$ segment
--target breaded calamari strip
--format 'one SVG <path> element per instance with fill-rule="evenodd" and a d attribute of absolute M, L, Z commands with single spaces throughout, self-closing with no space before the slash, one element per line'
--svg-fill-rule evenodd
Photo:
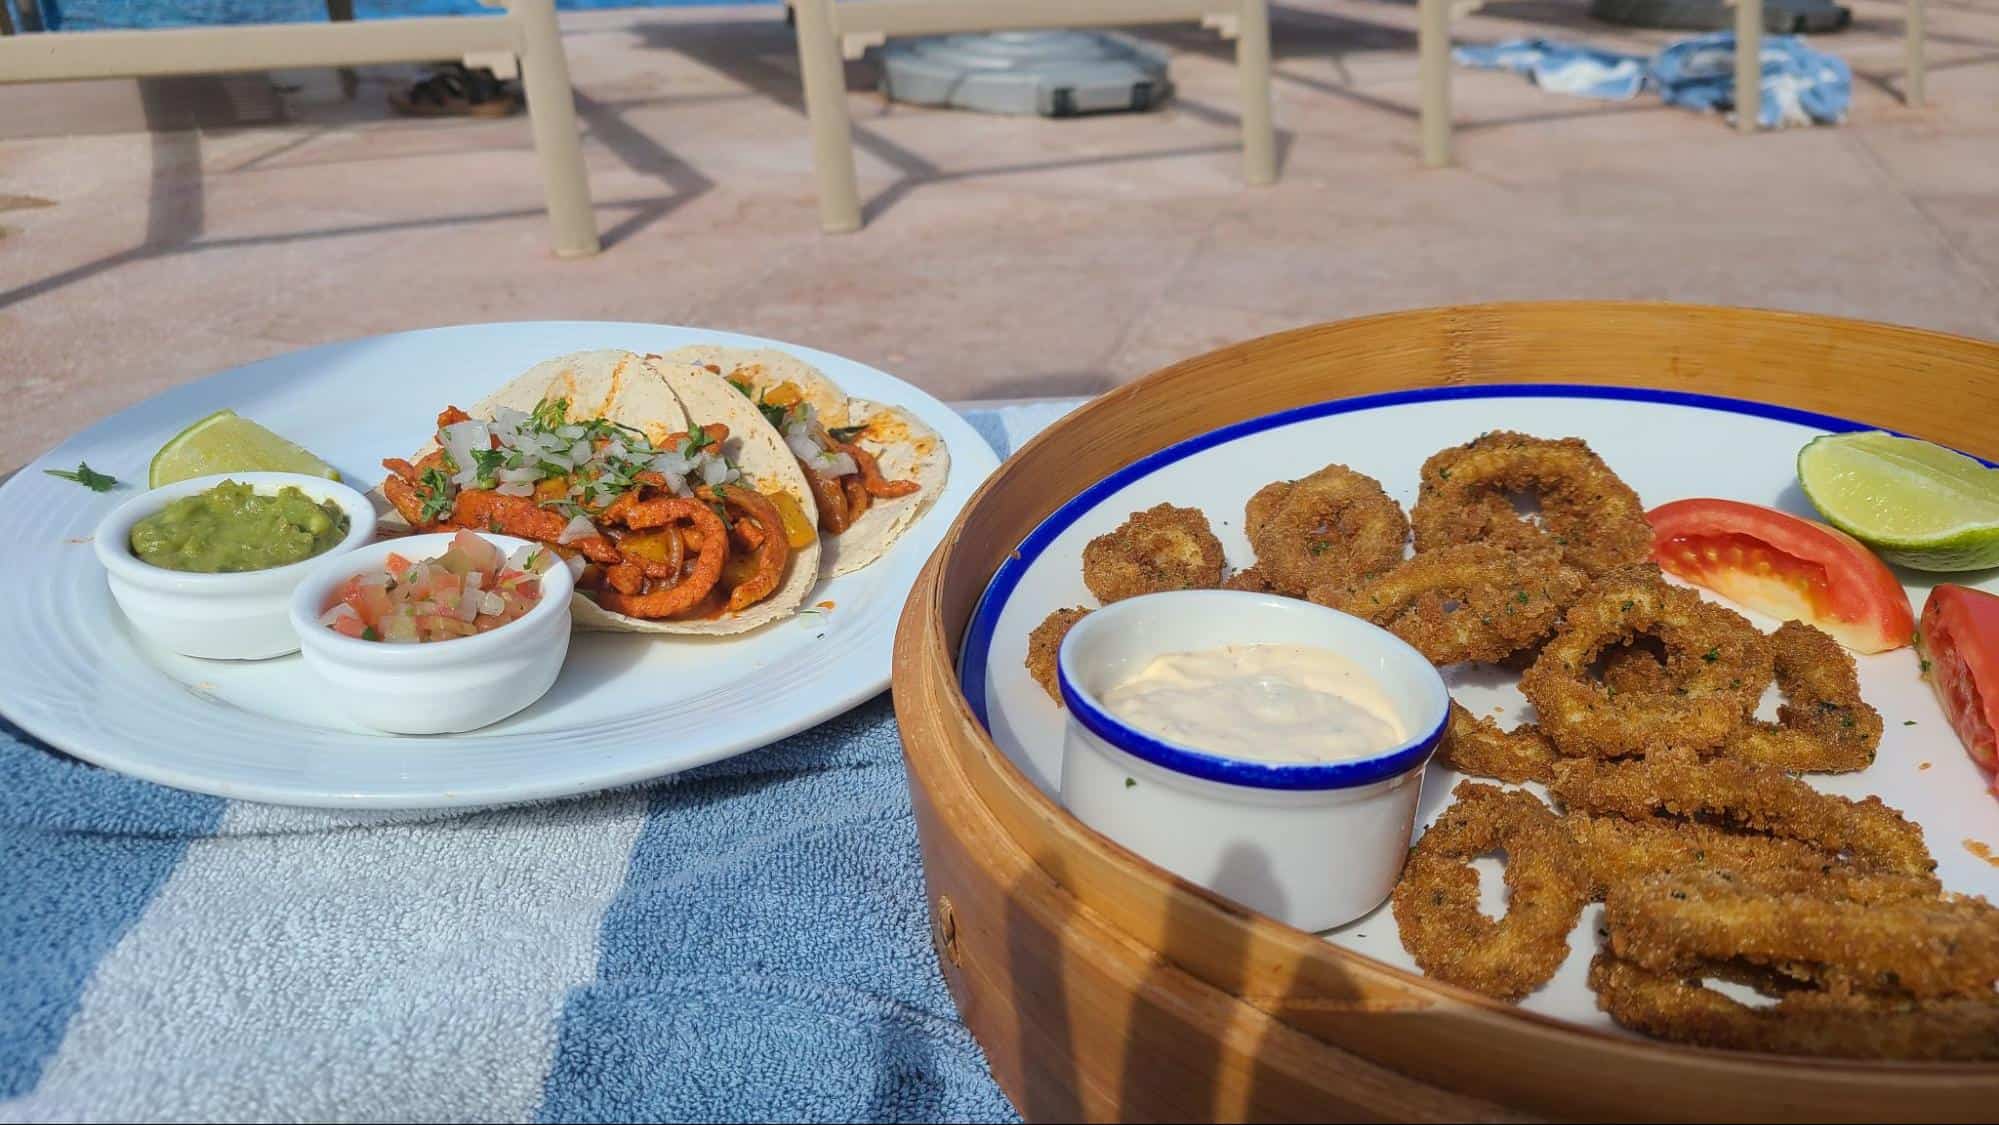
<path fill-rule="evenodd" d="M 1794 870 L 1816 876 L 1843 865 L 1837 856 L 1804 842 L 1752 833 L 1734 832 L 1714 826 L 1662 817 L 1629 820 L 1622 817 L 1570 813 L 1564 821 L 1592 876 L 1592 897 L 1601 899 L 1610 888 L 1640 878 L 1681 869 Z"/>
<path fill-rule="evenodd" d="M 1464 774 L 1515 783 L 1534 781 L 1546 783 L 1554 780 L 1554 766 L 1558 756 L 1552 746 L 1532 724 L 1524 724 L 1511 731 L 1502 730 L 1492 719 L 1473 715 L 1454 700 L 1450 704 L 1448 729 L 1436 752 L 1440 761 Z"/>
<path fill-rule="evenodd" d="M 1467 543 L 1418 554 L 1383 573 L 1354 582 L 1323 585 L 1308 592 L 1310 600 L 1362 618 L 1389 630 L 1439 666 L 1470 661 L 1499 662 L 1552 636 L 1566 608 L 1579 597 L 1589 580 L 1581 570 L 1565 565 L 1558 550 L 1511 551 L 1491 543 Z"/>
<path fill-rule="evenodd" d="M 1662 815 L 1719 820 L 1731 826 L 1802 841 L 1889 873 L 1928 875 L 1935 867 L 1919 826 L 1873 796 L 1859 802 L 1821 792 L 1778 769 L 1721 758 L 1704 762 L 1691 750 L 1669 749 L 1652 752 L 1643 759 L 1611 762 L 1594 759 L 1569 759 L 1558 763 L 1550 793 L 1569 810 L 1613 814 L 1636 820 Z"/>
<path fill-rule="evenodd" d="M 1745 1004 L 1701 984 L 1701 974 L 1654 972 L 1604 953 L 1593 959 L 1588 978 L 1600 1008 L 1622 1027 L 1672 1041 L 1715 1048 L 1827 1057 L 1953 1061 L 1999 1060 L 1999 1004 L 1981 998 L 1924 1002 L 1847 996 L 1807 988 L 1783 992 L 1774 1004 L 1759 1007 Z"/>
<path fill-rule="evenodd" d="M 1736 959 L 1858 991 L 1927 999 L 1959 995 L 1999 1001 L 1999 911 L 1981 899 L 1939 895 L 1933 880 L 1906 876 L 1765 871 L 1750 875 L 1721 870 L 1679 871 L 1624 882 L 1609 890 L 1603 919 L 1617 958 L 1660 972 L 1693 967 L 1703 962 Z"/>

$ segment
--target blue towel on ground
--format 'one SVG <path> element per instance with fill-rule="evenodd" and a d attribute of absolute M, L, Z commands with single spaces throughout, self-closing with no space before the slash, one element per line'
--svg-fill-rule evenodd
<path fill-rule="evenodd" d="M 1504 69 L 1529 77 L 1535 84 L 1555 92 L 1606 100 L 1630 100 L 1646 85 L 1647 59 L 1641 56 L 1536 38 L 1507 41 L 1490 45 L 1464 45 L 1453 50 L 1453 59 L 1461 65 L 1481 69 Z"/>
<path fill-rule="evenodd" d="M 1484 69 L 1505 69 L 1524 74 L 1546 89 L 1589 97 L 1628 101 L 1646 88 L 1657 91 L 1664 103 L 1707 111 L 1726 111 L 1734 109 L 1734 32 L 1718 32 L 1675 42 L 1650 58 L 1541 39 L 1513 40 L 1491 45 L 1458 47 L 1452 55 L 1460 65 Z M 1843 122 L 1851 97 L 1851 70 L 1842 59 L 1810 48 L 1797 36 L 1765 36 L 1760 50 L 1761 86 L 1759 125 L 1767 128 Z"/>
<path fill-rule="evenodd" d="M 349 813 L 270 806 L 183 793 L 99 769 L 52 751 L 0 719 L 0 1120 L 1017 1120 L 948 996 L 930 948 L 922 871 L 896 729 L 887 696 L 771 747 L 657 782 L 588 797 L 489 810 Z M 1004 453 L 1074 403 L 973 413 L 972 423 Z"/>

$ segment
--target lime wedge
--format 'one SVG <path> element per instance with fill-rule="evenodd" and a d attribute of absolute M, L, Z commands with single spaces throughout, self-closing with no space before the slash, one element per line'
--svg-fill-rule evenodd
<path fill-rule="evenodd" d="M 1871 431 L 1817 437 L 1797 455 L 1797 472 L 1806 495 L 1829 522 L 1876 549 L 1888 561 L 1925 571 L 1963 571 L 1999 566 L 1999 469 L 1988 468 L 1971 458 L 1929 442 Z"/>
<path fill-rule="evenodd" d="M 150 463 L 148 487 L 156 487 L 196 477 L 221 473 L 267 471 L 299 473 L 339 480 L 338 471 L 303 448 L 226 408 L 190 424 L 157 452 Z"/>

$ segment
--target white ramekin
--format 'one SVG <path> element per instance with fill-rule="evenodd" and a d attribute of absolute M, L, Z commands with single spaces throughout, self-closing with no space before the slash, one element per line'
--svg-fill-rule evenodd
<path fill-rule="evenodd" d="M 1068 714 L 1060 792 L 1064 805 L 1085 824 L 1152 862 L 1246 906 L 1305 930 L 1328 930 L 1368 913 L 1390 894 L 1408 852 L 1425 768 L 1448 723 L 1449 693 L 1435 668 L 1407 643 L 1364 620 L 1301 600 L 1246 592 L 1200 589 L 1130 598 L 1095 611 L 1072 627 L 1059 652 L 1058 679 Z M 1101 696 L 1163 653 L 1248 644 L 1284 644 L 1329 648 L 1375 677 L 1411 737 L 1374 757 L 1331 763 L 1271 763 L 1224 757 L 1158 738 L 1123 723 L 1101 704 Z"/>
<path fill-rule="evenodd" d="M 372 729 L 401 734 L 457 733 L 486 726 L 528 707 L 548 691 L 561 669 L 570 640 L 573 576 L 560 561 L 543 575 L 540 601 L 520 618 L 488 632 L 444 641 L 397 644 L 351 638 L 318 623 L 335 589 L 353 575 L 384 569 L 392 552 L 416 562 L 442 555 L 455 535 L 447 531 L 376 543 L 315 568 L 297 587 L 290 602 L 290 625 L 297 631 L 305 664 L 335 691 L 343 714 Z M 509 536 L 478 533 L 505 554 L 534 543 Z"/>
<path fill-rule="evenodd" d="M 296 585 L 317 565 L 369 542 L 376 532 L 376 513 L 364 495 L 345 485 L 319 477 L 281 472 L 246 472 L 200 477 L 149 490 L 117 506 L 99 523 L 93 537 L 94 552 L 106 572 L 111 593 L 128 620 L 143 636 L 179 654 L 210 659 L 258 660 L 285 655 L 299 648 L 289 617 L 290 597 Z M 271 494 L 292 485 L 315 501 L 333 501 L 350 521 L 347 535 L 326 552 L 295 564 L 256 571 L 214 574 L 181 572 L 146 564 L 130 550 L 132 526 L 177 499 L 202 492 L 226 480 L 249 484 L 258 494 Z"/>

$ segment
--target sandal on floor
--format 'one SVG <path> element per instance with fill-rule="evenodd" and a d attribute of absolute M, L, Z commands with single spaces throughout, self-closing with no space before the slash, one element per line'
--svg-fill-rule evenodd
<path fill-rule="evenodd" d="M 471 69 L 459 64 L 450 64 L 428 78 L 414 83 L 404 90 L 391 91 L 387 97 L 391 105 L 401 115 L 416 117 L 502 117 L 519 111 L 522 105 L 519 95 L 485 68 Z"/>

